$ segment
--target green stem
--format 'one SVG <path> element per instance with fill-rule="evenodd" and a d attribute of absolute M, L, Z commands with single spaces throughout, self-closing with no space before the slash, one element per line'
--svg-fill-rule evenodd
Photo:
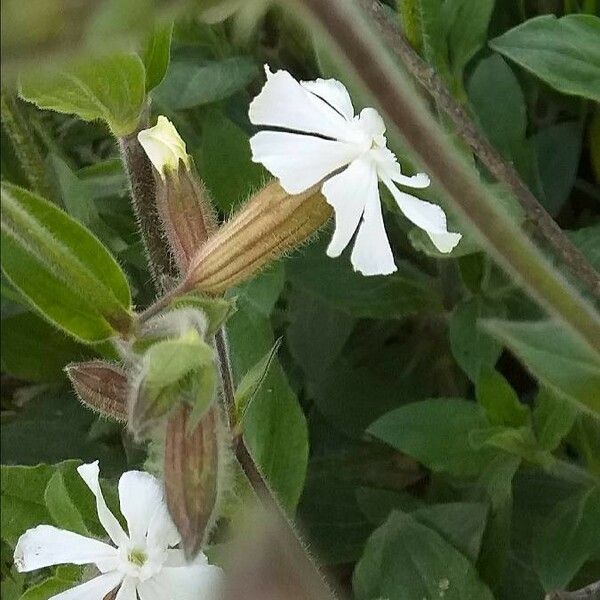
<path fill-rule="evenodd" d="M 382 45 L 381 36 L 374 32 L 354 4 L 345 0 L 297 0 L 330 35 L 343 56 L 359 77 L 419 160 L 446 193 L 449 205 L 467 227 L 475 233 L 483 246 L 508 273 L 542 306 L 553 316 L 557 318 L 579 339 L 600 355 L 600 317 L 596 311 L 541 253 L 514 222 L 503 211 L 493 195 L 481 182 L 478 175 L 455 150 L 446 133 L 432 117 L 422 99 L 417 95 L 407 74 L 401 70 Z"/>

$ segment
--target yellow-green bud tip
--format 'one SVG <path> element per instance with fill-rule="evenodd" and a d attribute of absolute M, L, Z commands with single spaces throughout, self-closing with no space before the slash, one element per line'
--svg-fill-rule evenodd
<path fill-rule="evenodd" d="M 138 140 L 155 168 L 164 180 L 166 169 L 178 170 L 180 159 L 185 164 L 186 168 L 190 169 L 190 160 L 186 150 L 186 145 L 174 126 L 167 118 L 161 115 L 157 120 L 157 124 L 153 127 L 143 130 L 138 133 Z"/>

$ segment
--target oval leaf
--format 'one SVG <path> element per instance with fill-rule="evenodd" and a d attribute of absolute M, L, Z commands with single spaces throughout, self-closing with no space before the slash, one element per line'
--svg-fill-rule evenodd
<path fill-rule="evenodd" d="M 127 331 L 133 317 L 130 312 L 131 300 L 129 286 L 122 270 L 104 246 L 86 229 L 51 203 L 17 186 L 3 182 L 2 187 L 2 267 L 7 277 L 32 304 L 49 320 L 77 338 L 89 342 L 99 341 L 112 336 L 117 331 Z"/>
<path fill-rule="evenodd" d="M 120 137 L 132 133 L 137 127 L 140 112 L 145 99 L 145 69 L 141 60 L 136 54 L 117 54 L 96 59 L 51 72 L 29 74 L 20 80 L 20 94 L 22 98 L 35 104 L 41 108 L 69 114 L 74 114 L 86 121 L 101 119 L 106 121 L 114 135 Z"/>
<path fill-rule="evenodd" d="M 600 19 L 592 15 L 569 15 L 559 19 L 552 15 L 545 15 L 531 19 L 489 42 L 491 47 L 529 71 L 557 90 L 566 94 L 577 95 L 599 101 L 600 97 Z"/>

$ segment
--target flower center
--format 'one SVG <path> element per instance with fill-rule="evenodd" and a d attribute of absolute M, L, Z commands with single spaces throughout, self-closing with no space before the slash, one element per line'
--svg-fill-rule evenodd
<path fill-rule="evenodd" d="M 129 562 L 138 567 L 142 567 L 147 559 L 146 553 L 139 549 L 134 549 L 129 553 L 128 558 Z"/>

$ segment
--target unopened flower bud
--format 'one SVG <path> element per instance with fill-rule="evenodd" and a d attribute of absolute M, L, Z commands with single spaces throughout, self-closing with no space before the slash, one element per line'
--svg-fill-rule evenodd
<path fill-rule="evenodd" d="M 178 171 L 179 167 L 180 160 L 188 169 L 190 165 L 190 160 L 186 150 L 186 146 L 173 124 L 165 116 L 159 116 L 155 126 L 138 132 L 138 139 L 157 172 L 164 178 L 168 170 Z"/>
<path fill-rule="evenodd" d="M 322 226 L 333 212 L 316 186 L 301 194 L 289 195 L 275 180 L 255 194 L 246 204 L 203 245 L 191 261 L 183 288 L 189 290 L 194 289 L 210 294 L 220 294 L 250 278 L 276 258 L 304 242 Z"/>
<path fill-rule="evenodd" d="M 166 431 L 164 465 L 164 481 L 167 505 L 182 538 L 184 550 L 189 560 L 196 555 L 206 541 L 218 516 L 221 482 L 225 470 L 224 457 L 224 440 L 225 430 L 221 423 L 218 404 L 214 403 L 203 416 L 199 423 L 191 428 L 192 410 L 189 406 L 182 405 L 170 416 Z"/>
<path fill-rule="evenodd" d="M 179 271 L 185 272 L 192 257 L 200 247 L 217 228 L 217 218 L 207 190 L 195 171 L 191 158 L 187 153 L 185 143 L 171 122 L 165 116 L 159 116 L 155 126 L 141 131 L 138 135 L 139 141 L 155 169 L 156 191 L 156 206 Z"/>
<path fill-rule="evenodd" d="M 167 169 L 163 178 L 157 178 L 157 208 L 172 252 L 178 267 L 182 272 L 186 272 L 192 258 L 201 246 L 217 228 L 217 222 L 216 215 L 207 190 L 203 183 L 196 174 L 193 168 L 184 168 L 177 171 Z"/>
<path fill-rule="evenodd" d="M 127 421 L 127 405 L 128 381 L 125 372 L 116 366 L 104 361 L 96 360 L 87 362 L 69 364 L 65 370 L 77 395 L 82 402 L 93 410 L 98 412 L 104 416 L 121 421 Z"/>

